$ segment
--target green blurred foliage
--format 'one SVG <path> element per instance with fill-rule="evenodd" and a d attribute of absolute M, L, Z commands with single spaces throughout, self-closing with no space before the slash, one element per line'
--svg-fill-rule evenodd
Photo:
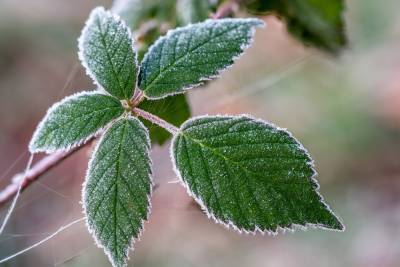
<path fill-rule="evenodd" d="M 243 5 L 251 12 L 258 14 L 271 13 L 275 13 L 279 16 L 283 17 L 286 22 L 288 30 L 290 33 L 307 45 L 311 45 L 331 53 L 338 53 L 346 44 L 346 37 L 344 29 L 344 23 L 343 14 L 345 6 L 343 0 L 329 0 L 325 1 L 315 0 L 287 0 L 283 1 L 273 0 L 246 0 Z"/>

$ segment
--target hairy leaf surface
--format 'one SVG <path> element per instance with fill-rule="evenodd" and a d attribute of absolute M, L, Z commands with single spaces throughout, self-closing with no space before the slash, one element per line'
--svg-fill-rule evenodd
<path fill-rule="evenodd" d="M 139 86 L 148 98 L 161 98 L 173 94 L 182 93 L 186 89 L 202 84 L 203 81 L 210 79 L 219 74 L 219 72 L 233 64 L 234 59 L 243 53 L 244 48 L 251 43 L 254 27 L 263 25 L 263 22 L 257 19 L 221 19 L 219 20 L 210 20 L 169 31 L 167 35 L 162 37 L 152 46 L 144 57 L 139 76 Z"/>
<path fill-rule="evenodd" d="M 328 0 L 324 1 L 308 0 L 295 0 L 287 1 L 271 0 L 267 1 L 259 0 L 248 0 L 243 2 L 250 11 L 258 13 L 275 12 L 286 20 L 288 31 L 307 45 L 312 45 L 332 53 L 337 53 L 347 44 L 343 15 L 345 7 L 344 0 Z"/>
<path fill-rule="evenodd" d="M 147 131 L 139 120 L 133 117 L 119 119 L 104 135 L 98 144 L 89 164 L 83 196 L 83 202 L 89 228 L 98 242 L 99 246 L 103 247 L 114 266 L 126 266 L 128 251 L 134 238 L 138 238 L 143 228 L 143 221 L 147 219 L 150 205 L 149 200 L 152 185 L 151 178 L 151 162 L 149 156 L 150 143 Z"/>
<path fill-rule="evenodd" d="M 183 94 L 181 95 L 172 96 L 157 100 L 145 100 L 139 104 L 139 108 L 149 112 L 165 120 L 174 125 L 179 127 L 185 121 L 190 118 L 191 114 L 190 108 L 185 95 Z M 171 136 L 169 132 L 162 128 L 146 120 L 142 120 L 145 126 L 149 129 L 151 142 L 159 145 L 163 145 Z"/>
<path fill-rule="evenodd" d="M 99 130 L 108 124 L 112 120 L 121 115 L 124 111 L 119 101 L 113 97 L 96 92 L 83 92 L 68 97 L 53 105 L 49 110 L 37 128 L 30 142 L 29 147 L 30 152 L 52 152 L 56 150 L 62 150 L 77 145 L 93 135 Z"/>
<path fill-rule="evenodd" d="M 112 95 L 120 99 L 129 99 L 132 95 L 135 87 L 137 72 L 136 54 L 133 48 L 133 43 L 129 28 L 117 17 L 111 13 L 106 11 L 101 6 L 93 10 L 82 32 L 79 42 L 79 56 L 89 75 L 101 86 Z"/>
<path fill-rule="evenodd" d="M 276 233 L 279 228 L 290 228 L 311 225 L 325 228 L 342 230 L 343 226 L 323 201 L 318 192 L 318 183 L 313 179 L 315 175 L 312 160 L 301 144 L 286 131 L 264 122 L 244 116 L 218 117 L 201 117 L 190 120 L 182 125 L 180 133 L 174 138 L 172 150 L 175 165 L 179 175 L 190 192 L 211 217 L 223 224 L 232 226 L 236 229 L 250 232 L 259 231 Z"/>

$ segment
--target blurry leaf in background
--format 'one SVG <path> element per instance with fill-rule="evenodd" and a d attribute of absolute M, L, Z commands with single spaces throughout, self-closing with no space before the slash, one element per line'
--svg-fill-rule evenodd
<path fill-rule="evenodd" d="M 179 21 L 180 25 L 184 25 L 188 24 L 202 21 L 208 18 L 211 11 L 209 2 L 205 0 L 177 0 L 177 14 Z"/>
<path fill-rule="evenodd" d="M 328 0 L 324 1 L 316 0 L 292 0 L 288 1 L 266 0 L 248 0 L 243 2 L 245 6 L 251 13 L 262 14 L 272 12 L 284 18 L 287 24 L 288 31 L 297 38 L 307 45 L 311 45 L 334 54 L 339 52 L 347 43 L 347 39 L 345 33 L 345 25 L 343 15 L 345 7 L 344 0 Z"/>
<path fill-rule="evenodd" d="M 175 8 L 176 0 L 114 0 L 112 8 L 112 12 L 120 15 L 122 19 L 124 19 L 133 32 L 139 29 L 140 25 L 151 19 L 154 19 L 160 22 L 169 22 L 173 27 L 175 23 Z"/>
<path fill-rule="evenodd" d="M 158 100 L 147 100 L 147 99 L 140 103 L 139 108 L 140 108 L 160 117 L 172 124 L 178 127 L 191 116 L 190 108 L 185 95 L 181 93 L 181 95 L 172 96 Z M 146 120 L 141 120 L 147 128 L 148 127 L 150 134 L 150 138 L 152 142 L 162 146 L 171 136 L 170 133 L 156 125 Z"/>

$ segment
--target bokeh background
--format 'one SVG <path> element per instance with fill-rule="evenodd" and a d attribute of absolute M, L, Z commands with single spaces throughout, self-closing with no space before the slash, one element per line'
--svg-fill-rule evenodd
<path fill-rule="evenodd" d="M 169 158 L 168 145 L 154 148 L 152 152 L 156 181 L 159 185 L 153 197 L 153 210 L 140 243 L 136 244 L 128 266 L 147 267 L 198 267 L 265 267 L 305 267 L 315 266 L 400 267 L 400 33 L 399 0 L 347 0 L 346 19 L 350 45 L 340 57 L 334 58 L 303 46 L 288 35 L 283 24 L 275 18 L 265 17 L 269 27 L 257 32 L 254 46 L 220 80 L 212 82 L 206 87 L 191 92 L 189 97 L 193 114 L 248 113 L 290 129 L 309 150 L 316 162 L 321 190 L 327 201 L 343 220 L 348 229 L 343 233 L 312 230 L 281 234 L 277 236 L 242 235 L 210 222 L 187 195 L 185 191 L 176 181 Z M 77 59 L 77 37 L 92 7 L 99 5 L 110 6 L 112 1 L 76 0 L 0 0 L 0 187 L 7 185 L 14 173 L 22 171 L 28 158 L 27 144 L 36 125 L 51 104 L 72 93 L 94 88 Z M 82 216 L 80 200 L 81 188 L 90 148 L 85 148 L 68 159 L 24 192 L 5 232 L 0 238 L 0 259 L 42 239 L 62 226 Z M 67 229 L 49 241 L 1 266 L 110 266 L 102 251 L 95 246 L 83 222 Z M 6 213 L 3 207 L 1 217 Z"/>

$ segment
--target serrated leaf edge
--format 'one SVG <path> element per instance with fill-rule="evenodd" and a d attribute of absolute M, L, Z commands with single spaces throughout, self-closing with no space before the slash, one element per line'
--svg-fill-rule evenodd
<path fill-rule="evenodd" d="M 84 66 L 85 72 L 92 80 L 95 86 L 97 86 L 98 90 L 106 92 L 108 95 L 112 95 L 100 84 L 95 75 L 90 69 L 85 59 L 83 54 L 84 46 L 84 39 L 87 34 L 88 28 L 89 30 L 89 25 L 93 22 L 98 12 L 104 12 L 108 16 L 113 18 L 117 21 L 120 22 L 127 31 L 127 32 L 132 44 L 131 47 L 134 53 L 134 57 L 135 65 L 137 73 L 136 72 L 135 88 L 138 82 L 139 70 L 140 72 L 137 56 L 137 50 L 135 46 L 135 41 L 133 37 L 130 29 L 127 25 L 125 21 L 119 15 L 114 13 L 110 11 L 105 10 L 105 7 L 99 6 L 93 9 L 90 14 L 88 19 L 87 19 L 83 28 L 80 36 L 78 39 L 78 57 L 81 62 L 82 66 Z"/>
<path fill-rule="evenodd" d="M 298 224 L 293 224 L 289 227 L 284 227 L 278 226 L 276 230 L 272 231 L 267 229 L 263 230 L 260 226 L 256 226 L 254 231 L 249 231 L 243 228 L 238 228 L 231 220 L 227 223 L 217 218 L 207 207 L 202 200 L 191 191 L 189 185 L 182 177 L 176 163 L 173 146 L 179 133 L 173 137 L 170 147 L 170 157 L 173 164 L 173 168 L 180 182 L 185 188 L 188 194 L 198 203 L 209 219 L 211 219 L 216 223 L 222 225 L 228 229 L 232 229 L 242 234 L 250 234 L 255 235 L 259 233 L 263 235 L 267 234 L 268 235 L 275 236 L 281 233 L 283 234 L 287 231 L 292 233 L 297 230 L 320 229 L 337 232 L 345 232 L 345 227 L 341 218 L 335 214 L 328 204 L 325 201 L 319 190 L 320 186 L 316 178 L 319 175 L 315 169 L 314 161 L 307 150 L 305 148 L 286 128 L 282 128 L 270 122 L 256 118 L 249 114 L 230 115 L 226 114 L 219 114 L 217 115 L 202 115 L 193 117 L 186 121 L 180 126 L 180 130 L 187 124 L 197 119 L 206 118 L 236 117 L 241 118 L 248 118 L 255 121 L 277 129 L 286 133 L 297 142 L 299 149 L 303 151 L 308 156 L 310 160 L 307 164 L 310 166 L 313 171 L 313 175 L 309 178 L 316 186 L 314 190 L 318 196 L 321 202 L 325 207 L 338 221 L 342 225 L 342 229 L 335 229 L 329 228 L 322 224 L 308 223 L 304 225 Z"/>
<path fill-rule="evenodd" d="M 150 168 L 151 171 L 149 175 L 150 183 L 150 192 L 147 196 L 147 200 L 149 204 L 147 210 L 146 219 L 141 219 L 141 227 L 137 237 L 131 238 L 130 243 L 126 250 L 127 257 L 124 262 L 124 266 L 127 266 L 127 262 L 130 260 L 129 253 L 130 250 L 134 251 L 134 244 L 139 241 L 145 229 L 144 226 L 148 219 L 151 214 L 152 206 L 151 202 L 151 198 L 153 193 L 154 182 L 153 173 L 153 163 L 149 153 L 151 148 L 151 143 L 148 129 L 144 125 L 138 118 L 129 115 L 120 118 L 114 121 L 125 119 L 134 119 L 138 121 L 141 127 L 146 129 L 146 140 L 149 147 L 147 155 L 149 160 Z M 114 267 L 118 267 L 115 263 L 112 256 L 111 252 L 107 248 L 102 245 L 100 241 L 96 236 L 94 232 L 88 221 L 87 216 L 86 208 L 84 204 L 84 199 L 86 199 L 85 189 L 87 185 L 89 173 L 90 166 L 92 165 L 94 160 L 94 156 L 99 148 L 102 141 L 106 133 L 112 125 L 109 125 L 105 130 L 101 137 L 97 142 L 96 146 L 91 154 L 87 170 L 86 169 L 85 179 L 82 185 L 81 196 L 82 212 L 85 218 L 85 223 L 86 227 L 93 238 L 97 247 L 103 250 L 109 260 Z"/>
<path fill-rule="evenodd" d="M 58 147 L 50 146 L 46 149 L 35 148 L 34 142 L 44 126 L 45 122 L 52 112 L 60 106 L 64 104 L 72 99 L 87 95 L 104 95 L 110 97 L 114 97 L 108 94 L 104 94 L 103 92 L 99 91 L 83 91 L 71 95 L 64 98 L 60 101 L 53 104 L 47 111 L 45 115 L 39 123 L 36 128 L 28 146 L 28 150 L 33 154 L 36 153 L 43 152 L 47 154 L 50 154 L 57 151 L 67 151 L 74 148 L 86 143 L 90 139 L 99 135 L 103 130 L 107 128 L 107 125 L 112 124 L 117 118 L 112 120 L 105 126 L 100 128 L 95 132 L 84 139 L 66 146 Z M 115 98 L 117 101 L 119 100 Z"/>
<path fill-rule="evenodd" d="M 159 97 L 151 97 L 146 95 L 146 89 L 140 88 L 146 98 L 150 100 L 156 100 L 165 98 L 169 96 L 186 93 L 189 90 L 200 86 L 204 84 L 204 82 L 213 80 L 221 76 L 221 74 L 232 67 L 241 56 L 245 54 L 247 49 L 252 45 L 257 27 L 264 28 L 268 25 L 265 22 L 259 19 L 255 18 L 224 18 L 222 19 L 218 19 L 218 21 L 235 21 L 250 22 L 254 22 L 247 36 L 248 37 L 248 41 L 240 46 L 241 51 L 238 55 L 233 57 L 232 60 L 233 63 L 219 70 L 218 70 L 217 74 L 203 77 L 199 79 L 199 82 L 190 84 L 180 89 L 180 91 L 176 92 L 169 93 Z M 144 56 L 142 61 L 140 65 L 139 76 L 140 77 L 141 68 L 142 64 L 158 43 L 165 39 L 168 39 L 172 34 L 176 32 L 185 30 L 196 27 L 200 24 L 204 24 L 209 23 L 217 20 L 213 19 L 204 20 L 206 21 L 191 24 L 173 29 L 168 30 L 166 34 L 155 41 L 150 47 L 147 52 Z M 138 79 L 137 83 L 139 88 L 140 81 Z"/>

